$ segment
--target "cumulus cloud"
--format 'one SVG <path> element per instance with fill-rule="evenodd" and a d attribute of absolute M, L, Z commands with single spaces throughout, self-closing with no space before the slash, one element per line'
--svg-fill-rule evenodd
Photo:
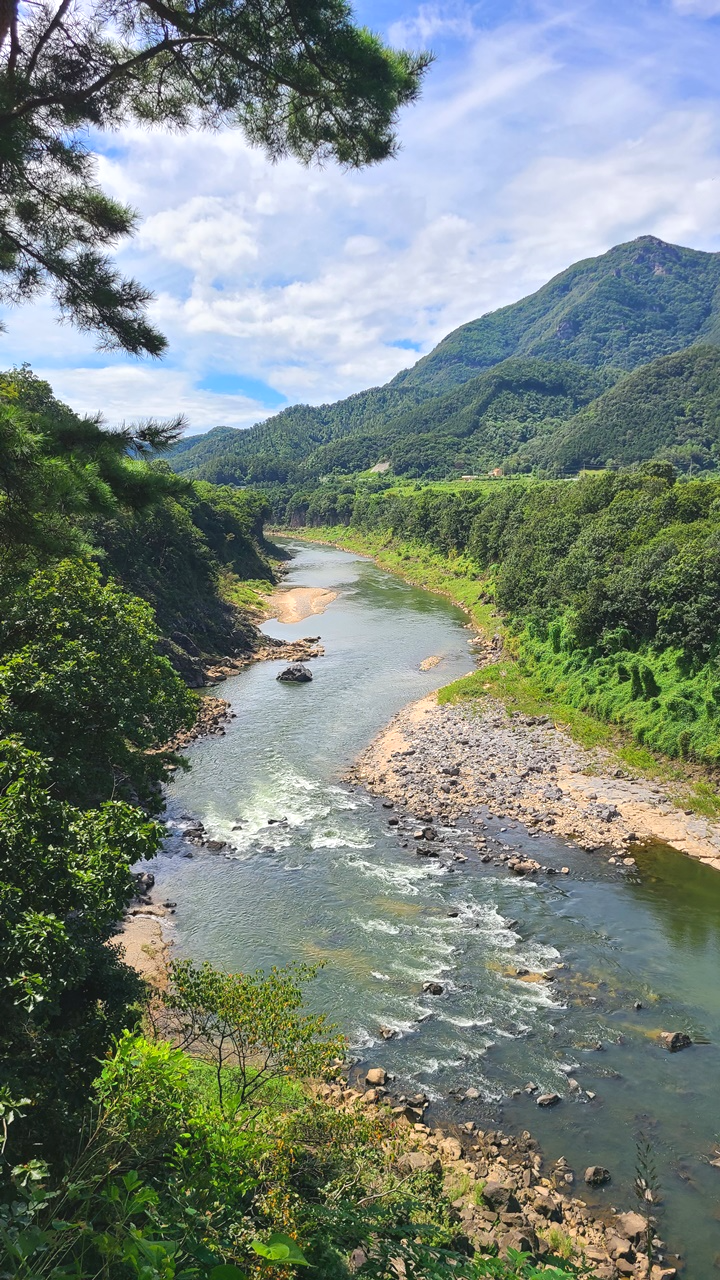
<path fill-rule="evenodd" d="M 120 253 L 121 265 L 157 290 L 152 316 L 170 337 L 172 368 L 97 356 L 89 338 L 53 324 L 49 307 L 26 309 L 9 317 L 9 355 L 35 361 L 70 402 L 84 409 L 104 407 L 109 419 L 185 410 L 198 430 L 220 422 L 243 426 L 264 416 L 280 397 L 321 403 L 386 380 L 428 350 L 454 326 L 525 295 L 574 260 L 646 232 L 706 249 L 720 248 L 720 122 L 714 52 L 688 13 L 710 17 L 716 0 L 675 0 L 675 7 L 623 6 L 619 0 L 587 0 L 579 7 L 557 1 L 411 6 L 390 0 L 381 6 L 385 25 L 396 44 L 436 47 L 438 57 L 421 101 L 401 117 L 402 150 L 396 160 L 361 173 L 305 168 L 290 159 L 272 166 L 236 132 L 178 136 L 127 128 L 99 161 L 102 185 L 142 211 L 140 235 Z M 201 389 L 217 375 L 234 374 L 272 388 L 276 395 L 223 396 Z M 359 19 L 379 24 L 367 0 L 357 5 Z"/>
<path fill-rule="evenodd" d="M 243 396 L 221 395 L 200 391 L 193 387 L 191 378 L 182 371 L 138 364 L 100 367 L 51 368 L 46 370 L 39 364 L 34 372 L 50 381 L 59 398 L 72 405 L 77 412 L 92 415 L 99 412 L 110 425 L 145 417 L 169 417 L 180 410 L 186 414 L 195 429 L 206 429 L 218 425 L 249 426 L 269 414 L 260 403 Z"/>

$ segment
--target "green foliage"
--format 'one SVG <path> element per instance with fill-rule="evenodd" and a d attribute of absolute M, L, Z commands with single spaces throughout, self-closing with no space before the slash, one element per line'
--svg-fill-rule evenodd
<path fill-rule="evenodd" d="M 25 1122 L 16 1121 L 9 1134 L 21 1133 L 20 1153 L 9 1143 L 16 1158 L 42 1137 L 46 1155 L 56 1155 L 55 1144 L 78 1107 L 82 1106 L 109 1038 L 122 1030 L 130 1007 L 140 995 L 140 983 L 105 945 L 132 894 L 131 866 L 139 859 L 154 857 L 162 831 L 137 809 L 115 801 L 96 810 L 78 809 L 56 798 L 49 789 L 52 775 L 47 763 L 14 740 L 0 742 L 0 975 L 0 1098 L 24 1100 Z"/>
<path fill-rule="evenodd" d="M 393 1280 L 401 1261 L 408 1276 L 469 1280 L 567 1280 L 577 1269 L 556 1269 L 550 1256 L 541 1271 L 518 1253 L 505 1260 L 458 1251 L 449 1205 L 436 1176 L 422 1173 L 409 1179 L 395 1167 L 400 1150 L 386 1117 L 336 1111 L 295 1086 L 272 1096 L 263 1109 L 228 1117 L 218 1109 L 216 1093 L 208 1094 L 198 1064 L 168 1043 L 125 1034 L 104 1066 L 96 1088 L 92 1123 L 64 1175 L 52 1178 L 38 1161 L 14 1167 L 11 1198 L 0 1212 L 0 1234 L 8 1264 L 0 1263 L 1 1280 L 56 1280 L 100 1274 L 114 1280 L 238 1280 L 238 1273 L 254 1280 L 306 1264 L 324 1280 L 345 1280 L 352 1251 L 363 1249 L 360 1277 Z"/>
<path fill-rule="evenodd" d="M 156 500 L 160 493 L 179 487 L 172 476 L 149 467 L 140 457 L 149 436 L 166 448 L 177 436 L 181 424 L 148 422 L 136 428 L 113 432 L 103 430 L 99 419 L 82 418 L 53 397 L 50 385 L 36 378 L 26 366 L 0 375 L 0 447 L 4 464 L 0 473 L 0 565 L 4 578 L 57 556 L 88 551 L 87 524 L 95 515 L 115 510 L 119 504 L 137 510 Z"/>
<path fill-rule="evenodd" d="M 251 491 L 238 492 L 179 480 L 156 455 L 176 438 L 182 423 L 146 421 L 122 430 L 108 432 L 97 419 L 83 419 L 54 398 L 50 387 L 25 367 L 0 376 L 0 443 L 4 463 L 0 476 L 0 568 L 4 591 L 33 572 L 68 555 L 99 559 L 102 569 L 152 605 L 161 631 L 167 636 L 177 631 L 190 650 L 218 654 L 245 651 L 254 644 L 254 632 L 222 596 L 221 574 L 231 572 L 242 578 L 275 580 L 261 530 L 269 509 L 265 498 Z"/>
<path fill-rule="evenodd" d="M 135 229 L 136 214 L 99 190 L 88 136 L 90 129 L 112 130 L 131 121 L 177 128 L 235 126 L 273 158 L 290 153 L 304 162 L 333 158 L 346 165 L 361 166 L 383 160 L 397 149 L 394 126 L 400 107 L 416 98 L 429 55 L 392 51 L 367 29 L 355 26 L 345 0 L 299 0 L 290 8 L 267 1 L 251 5 L 235 0 L 220 7 L 211 0 L 189 6 L 169 0 L 140 0 L 73 6 L 68 2 L 26 10 L 15 0 L 0 8 L 0 122 L 3 162 L 0 189 L 0 271 L 4 275 L 3 300 L 15 303 L 50 288 L 62 314 L 82 329 L 97 332 L 102 346 L 158 355 L 167 344 L 144 316 L 150 293 L 134 280 L 123 279 L 106 251 Z"/>
<path fill-rule="evenodd" d="M 269 1082 L 288 1075 L 300 1078 L 324 1074 L 343 1049 L 343 1039 L 335 1035 L 324 1016 L 305 1013 L 302 982 L 314 977 L 314 970 L 305 966 L 250 974 L 227 974 L 206 963 L 199 965 L 187 960 L 170 963 L 167 990 L 163 992 L 162 1031 L 175 1043 L 212 1065 L 218 1089 L 218 1105 L 222 1116 L 234 1116 L 262 1093 Z"/>
<path fill-rule="evenodd" d="M 511 469 L 529 470 L 533 467 L 560 474 L 574 473 L 583 468 L 618 467 L 659 457 L 672 463 L 678 471 L 690 474 L 716 469 L 720 458 L 720 347 L 699 344 L 677 354 L 658 359 L 638 369 L 569 420 L 521 447 L 511 464 Z"/>
<path fill-rule="evenodd" d="M 383 548 L 384 562 L 431 587 L 437 586 L 476 612 L 481 600 L 505 613 L 510 628 L 509 644 L 519 662 L 519 671 L 533 678 L 539 697 L 590 718 L 624 726 L 641 745 L 672 756 L 715 764 L 720 760 L 720 482 L 711 479 L 679 481 L 668 464 L 652 463 L 640 470 L 586 475 L 574 483 L 519 480 L 475 485 L 400 485 L 373 492 L 358 484 L 347 537 L 351 546 L 353 533 Z M 471 679 L 462 686 L 468 696 L 498 683 L 494 668 Z"/>
<path fill-rule="evenodd" d="M 26 744 L 51 760 L 52 780 L 60 794 L 77 802 L 102 800 L 119 794 L 151 803 L 171 757 L 160 748 L 181 727 L 191 725 L 195 714 L 195 699 L 156 648 L 158 633 L 150 607 L 111 582 L 102 584 L 98 570 L 87 563 L 65 560 L 54 568 L 37 572 L 7 599 L 0 627 L 0 712 L 6 733 L 20 736 Z"/>

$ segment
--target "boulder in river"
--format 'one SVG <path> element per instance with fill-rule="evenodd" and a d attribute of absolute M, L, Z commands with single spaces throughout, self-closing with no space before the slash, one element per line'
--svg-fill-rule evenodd
<path fill-rule="evenodd" d="M 611 1175 L 609 1171 L 601 1166 L 591 1166 L 586 1169 L 584 1177 L 587 1185 L 597 1187 L 607 1184 L 611 1181 Z"/>
<path fill-rule="evenodd" d="M 667 1031 L 661 1033 L 660 1038 L 661 1044 L 671 1052 L 678 1052 L 686 1048 L 691 1046 L 692 1042 L 690 1036 L 683 1032 L 671 1032 Z"/>
<path fill-rule="evenodd" d="M 435 981 L 425 981 L 422 988 L 424 993 L 437 996 L 443 994 L 444 989 L 442 985 Z"/>
<path fill-rule="evenodd" d="M 556 1093 L 547 1093 L 539 1096 L 536 1100 L 537 1106 L 544 1108 L 555 1106 L 561 1101 L 560 1095 Z"/>
<path fill-rule="evenodd" d="M 288 667 L 276 677 L 277 681 L 295 683 L 305 683 L 313 680 L 313 676 L 308 667 L 301 663 L 295 663 Z"/>

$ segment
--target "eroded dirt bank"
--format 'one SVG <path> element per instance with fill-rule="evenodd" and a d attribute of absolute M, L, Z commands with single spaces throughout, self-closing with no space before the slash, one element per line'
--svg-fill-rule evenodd
<path fill-rule="evenodd" d="M 520 821 L 532 829 L 575 839 L 583 848 L 603 850 L 611 857 L 631 857 L 635 843 L 650 840 L 664 842 L 720 871 L 720 825 L 678 810 L 661 784 L 632 777 L 600 749 L 586 751 L 547 718 L 508 713 L 502 703 L 489 697 L 465 703 L 439 705 L 435 694 L 404 708 L 362 754 L 351 771 L 352 780 L 393 801 L 419 819 L 426 817 L 448 822 L 482 816 L 481 810 Z"/>

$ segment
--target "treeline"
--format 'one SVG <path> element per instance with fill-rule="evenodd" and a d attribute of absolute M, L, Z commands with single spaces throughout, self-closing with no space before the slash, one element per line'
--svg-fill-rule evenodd
<path fill-rule="evenodd" d="M 716 765 L 720 762 L 720 480 L 681 480 L 668 463 L 651 463 L 637 469 L 584 476 L 573 482 L 506 481 L 465 486 L 423 485 L 368 489 L 326 485 L 316 494 L 291 496 L 284 509 L 295 523 L 344 524 L 404 543 L 426 546 L 448 558 L 464 557 L 464 571 L 481 581 L 485 597 L 506 615 L 519 659 L 560 700 L 629 729 L 638 741 L 668 754 Z"/>

